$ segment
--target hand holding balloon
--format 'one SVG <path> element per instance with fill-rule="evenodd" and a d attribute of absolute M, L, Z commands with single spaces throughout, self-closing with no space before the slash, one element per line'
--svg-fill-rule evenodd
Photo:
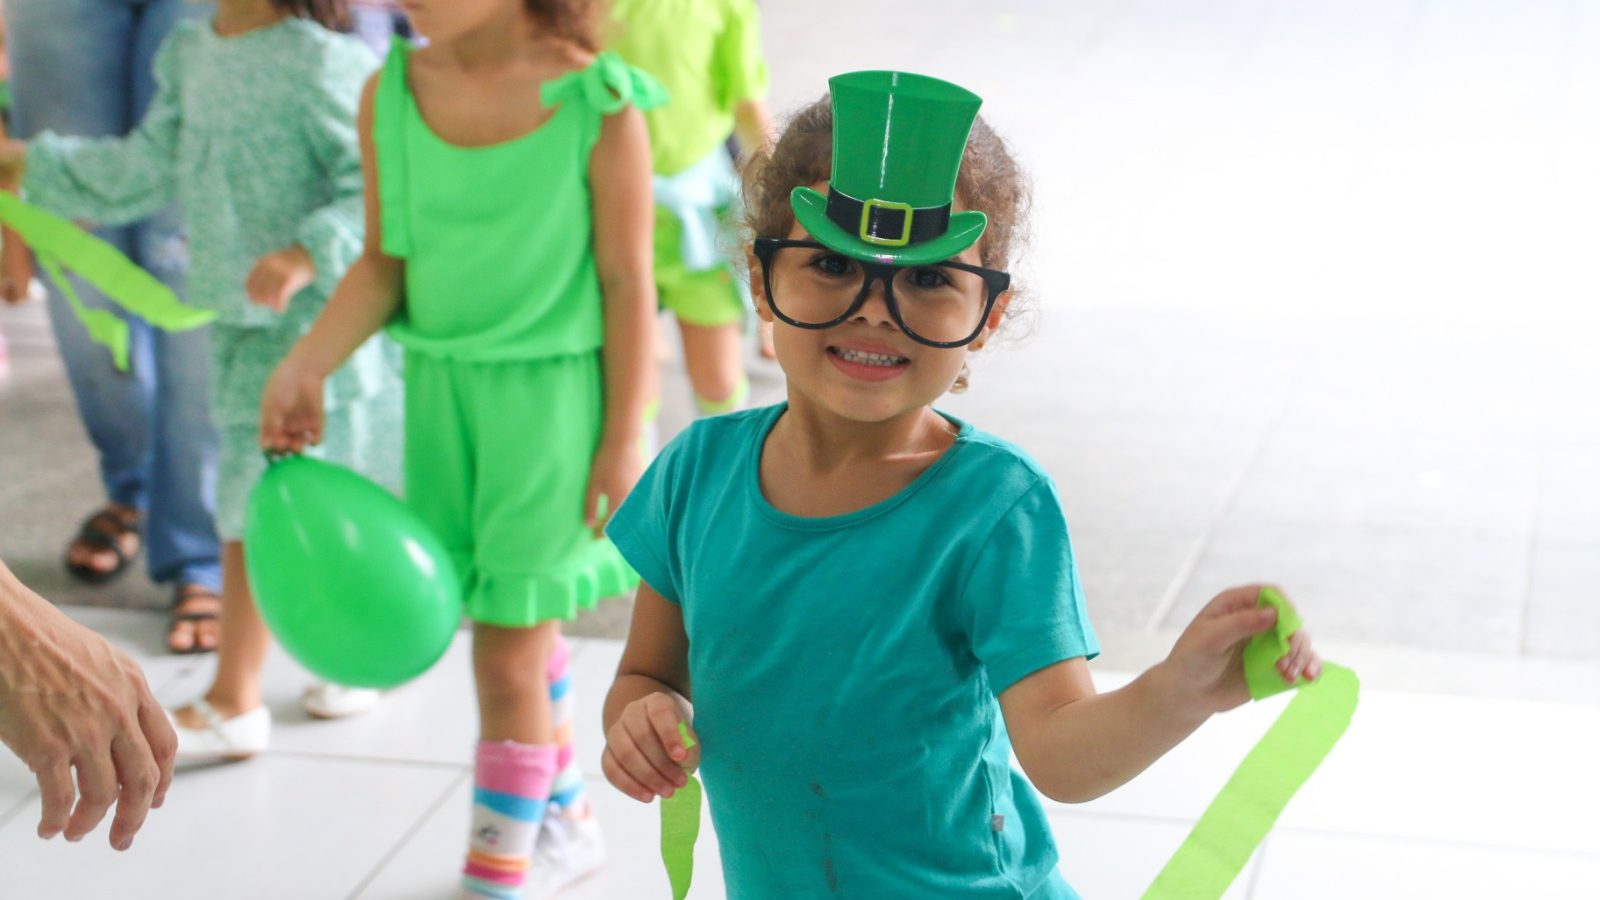
<path fill-rule="evenodd" d="M 325 420 L 323 400 L 324 377 L 304 366 L 292 352 L 276 367 L 263 392 L 260 425 L 260 443 L 265 450 L 280 452 L 302 452 L 306 446 L 320 444 Z"/>

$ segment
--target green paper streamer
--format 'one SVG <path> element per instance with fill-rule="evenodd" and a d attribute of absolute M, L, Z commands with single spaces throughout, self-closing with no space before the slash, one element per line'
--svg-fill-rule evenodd
<path fill-rule="evenodd" d="M 703 789 L 696 777 L 690 774 L 684 787 L 678 789 L 672 796 L 661 801 L 661 853 L 673 892 L 674 900 L 684 900 L 692 882 L 695 844 L 699 835 Z M 680 735 L 686 749 L 691 749 L 696 745 L 688 730 L 686 723 L 680 721 L 678 725 Z"/>
<path fill-rule="evenodd" d="M 72 289 L 61 271 L 69 268 L 124 309 L 167 331 L 185 331 L 202 326 L 214 319 L 214 313 L 184 305 L 172 290 L 108 244 L 68 221 L 25 203 L 9 192 L 0 192 L 0 222 L 14 230 L 35 252 L 47 273 L 62 291 L 92 339 L 110 348 L 118 369 L 128 368 L 128 334 L 126 324 L 109 312 L 88 309 Z M 118 320 L 115 327 L 106 320 Z"/>
<path fill-rule="evenodd" d="M 34 254 L 40 265 L 67 300 L 72 310 L 93 341 L 107 347 L 113 355 L 113 362 L 118 371 L 127 371 L 129 363 L 129 332 L 127 322 L 109 311 L 88 308 L 82 301 L 55 258 L 37 249 Z"/>
<path fill-rule="evenodd" d="M 1142 900 L 1215 900 L 1224 894 L 1291 799 L 1346 731 L 1358 703 L 1359 681 L 1352 669 L 1326 662 L 1317 681 L 1292 686 L 1285 683 L 1274 666 L 1288 649 L 1288 639 L 1301 625 L 1298 615 L 1275 590 L 1263 588 L 1257 605 L 1277 607 L 1280 616 L 1274 630 L 1251 640 L 1244 653 L 1245 676 L 1253 698 L 1258 699 L 1293 688 L 1297 694 L 1259 742 L 1250 751 L 1149 888 Z"/>

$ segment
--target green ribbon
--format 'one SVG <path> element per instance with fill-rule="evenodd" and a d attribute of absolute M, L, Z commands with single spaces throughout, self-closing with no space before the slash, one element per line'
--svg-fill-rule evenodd
<path fill-rule="evenodd" d="M 684 900 L 692 883 L 694 860 L 694 847 L 698 837 L 701 818 L 702 786 L 694 775 L 689 774 L 685 785 L 661 801 L 661 853 L 673 891 L 674 900 Z M 696 745 L 685 723 L 679 722 L 679 733 L 687 750 Z"/>
<path fill-rule="evenodd" d="M 62 272 L 69 268 L 119 306 L 166 331 L 185 331 L 202 326 L 214 319 L 214 313 L 184 305 L 169 288 L 110 245 L 64 219 L 27 204 L 9 192 L 0 192 L 0 222 L 9 227 L 33 249 L 42 267 L 64 296 L 93 341 L 108 347 L 118 370 L 128 369 L 128 329 L 126 323 L 109 311 L 88 309 Z"/>
<path fill-rule="evenodd" d="M 1257 605 L 1276 607 L 1279 613 L 1276 628 L 1252 639 L 1244 651 L 1243 667 L 1251 696 L 1258 700 L 1289 689 L 1298 690 L 1294 698 L 1238 767 L 1142 898 L 1146 900 L 1214 900 L 1224 894 L 1298 789 L 1311 776 L 1348 727 L 1358 703 L 1359 681 L 1353 670 L 1326 662 L 1317 681 L 1290 686 L 1279 674 L 1275 665 L 1288 651 L 1288 639 L 1302 625 L 1299 617 L 1276 590 L 1263 588 Z"/>

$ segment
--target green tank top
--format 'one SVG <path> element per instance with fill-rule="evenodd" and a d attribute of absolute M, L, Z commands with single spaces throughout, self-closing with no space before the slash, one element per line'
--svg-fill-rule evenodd
<path fill-rule="evenodd" d="M 593 249 L 589 160 L 604 118 L 632 104 L 644 111 L 666 102 L 666 90 L 650 76 L 610 53 L 599 54 L 591 65 L 542 84 L 541 102 L 555 111 L 538 129 L 512 140 L 481 147 L 461 147 L 442 140 L 427 126 L 410 92 L 406 76 L 408 45 L 396 38 L 386 61 L 375 96 L 374 131 L 384 253 L 405 260 L 404 303 L 388 330 L 403 346 L 432 356 L 468 361 L 520 360 L 594 351 L 603 340 L 602 302 Z"/>

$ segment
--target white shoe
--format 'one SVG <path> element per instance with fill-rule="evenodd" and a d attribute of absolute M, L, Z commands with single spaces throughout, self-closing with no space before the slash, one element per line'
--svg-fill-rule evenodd
<path fill-rule="evenodd" d="M 565 815 L 552 805 L 547 808 L 535 846 L 525 886 L 527 900 L 544 900 L 596 873 L 605 860 L 604 838 L 596 818 L 587 808 L 581 817 Z"/>
<path fill-rule="evenodd" d="M 323 682 L 318 682 L 307 687 L 301 696 L 301 706 L 310 716 L 321 719 L 337 719 L 365 713 L 376 707 L 384 696 L 381 690 L 352 687 Z"/>
<path fill-rule="evenodd" d="M 178 742 L 176 757 L 178 761 L 186 762 L 243 760 L 266 750 L 269 744 L 272 724 L 270 713 L 265 706 L 225 719 L 201 697 L 190 705 L 206 720 L 206 726 L 199 728 L 190 728 L 179 724 L 169 710 L 168 715 L 177 734 Z"/>

